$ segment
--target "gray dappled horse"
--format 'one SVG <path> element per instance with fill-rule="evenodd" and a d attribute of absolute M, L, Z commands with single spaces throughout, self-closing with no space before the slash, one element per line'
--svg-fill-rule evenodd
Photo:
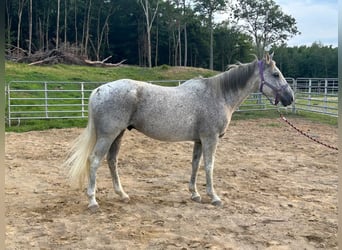
<path fill-rule="evenodd" d="M 96 180 L 96 172 L 103 158 L 107 153 L 107 159 L 113 182 L 115 192 L 125 201 L 129 201 L 129 196 L 125 193 L 121 185 L 117 167 L 117 158 L 122 138 L 126 129 L 135 129 L 152 138 L 165 141 L 194 141 L 192 164 L 192 172 L 189 187 L 192 200 L 200 202 L 201 198 L 196 187 L 196 180 L 201 156 L 203 155 L 206 177 L 206 191 L 210 198 L 213 205 L 221 205 L 221 200 L 214 190 L 213 180 L 214 156 L 219 139 L 223 136 L 230 122 L 232 114 L 246 98 L 249 94 L 258 90 L 270 99 L 274 98 L 275 106 L 279 101 L 285 106 L 290 105 L 294 99 L 294 94 L 270 55 L 267 53 L 262 60 L 255 60 L 251 63 L 232 65 L 229 70 L 209 78 L 197 78 L 189 80 L 176 87 L 164 87 L 138 81 L 126 79 L 119 80 L 105 84 L 92 91 L 89 101 L 88 126 L 74 143 L 69 157 L 66 162 L 71 179 L 78 180 L 81 186 L 85 178 L 89 180 L 87 194 L 89 198 L 89 208 L 95 211 L 99 206 L 95 198 Z"/>

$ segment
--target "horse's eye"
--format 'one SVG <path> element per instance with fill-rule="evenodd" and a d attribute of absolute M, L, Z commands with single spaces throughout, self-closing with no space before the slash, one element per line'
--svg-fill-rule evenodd
<path fill-rule="evenodd" d="M 274 72 L 273 75 L 274 77 L 278 78 L 279 76 L 279 72 Z"/>

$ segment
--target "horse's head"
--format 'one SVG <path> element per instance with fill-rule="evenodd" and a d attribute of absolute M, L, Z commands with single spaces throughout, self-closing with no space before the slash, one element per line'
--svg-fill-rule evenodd
<path fill-rule="evenodd" d="M 260 84 L 259 89 L 267 98 L 274 98 L 274 104 L 277 105 L 280 101 L 283 106 L 288 106 L 293 102 L 294 98 L 294 93 L 281 72 L 277 67 L 275 61 L 272 60 L 273 52 L 270 56 L 267 52 L 263 59 L 258 61 L 259 72 L 261 80 Z"/>

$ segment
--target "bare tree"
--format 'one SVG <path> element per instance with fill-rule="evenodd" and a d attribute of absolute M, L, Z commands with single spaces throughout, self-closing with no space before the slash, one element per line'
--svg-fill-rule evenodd
<path fill-rule="evenodd" d="M 77 20 L 77 0 L 74 0 L 74 21 L 75 37 L 75 45 L 78 46 L 78 35 Z"/>
<path fill-rule="evenodd" d="M 67 47 L 67 0 L 65 0 L 64 3 L 64 49 L 68 48 Z"/>
<path fill-rule="evenodd" d="M 152 9 L 150 6 L 149 0 L 138 0 L 143 9 L 146 21 L 146 29 L 147 37 L 148 55 L 148 64 L 151 69 L 152 65 L 152 60 L 151 49 L 152 51 L 151 44 L 151 33 L 152 25 L 157 13 L 159 5 L 159 0 L 157 0 L 155 9 L 154 10 L 154 12 Z M 152 11 L 153 11 L 153 13 L 151 17 L 150 15 L 150 11 Z"/>
<path fill-rule="evenodd" d="M 83 40 L 84 42 L 84 55 L 87 56 L 88 54 L 88 48 L 89 34 L 90 22 L 91 8 L 92 4 L 92 0 L 89 0 L 88 5 L 88 9 L 87 14 L 85 18 L 86 18 L 86 24 L 84 33 L 85 35 Z"/>
<path fill-rule="evenodd" d="M 106 31 L 108 37 L 109 25 L 109 19 L 110 17 L 113 13 L 113 9 L 112 4 L 110 7 L 108 11 L 104 22 L 101 29 L 101 16 L 103 15 L 103 11 L 102 4 L 98 11 L 96 37 L 96 46 L 93 44 L 91 40 L 90 41 L 91 44 L 95 52 L 97 60 L 99 61 L 100 59 L 100 51 L 103 44 L 103 39 Z M 105 6 L 106 9 L 109 6 Z"/>
<path fill-rule="evenodd" d="M 60 11 L 60 0 L 58 0 L 57 3 L 57 21 L 56 36 L 56 49 L 60 48 L 59 47 L 59 27 Z"/>
<path fill-rule="evenodd" d="M 29 46 L 28 50 L 29 48 L 28 54 L 31 55 L 32 49 L 32 0 L 30 0 L 29 7 Z"/>
<path fill-rule="evenodd" d="M 49 16 L 50 11 L 50 7 L 47 8 L 46 20 L 45 29 L 46 29 L 45 35 L 46 43 L 45 41 L 46 50 L 49 50 L 49 30 L 50 14 Z"/>
<path fill-rule="evenodd" d="M 11 8 L 12 4 L 11 6 L 11 0 L 6 0 L 5 5 L 6 5 L 7 19 L 7 34 L 6 41 L 7 39 L 7 44 L 11 44 L 11 31 L 12 21 Z"/>
<path fill-rule="evenodd" d="M 210 57 L 209 68 L 213 70 L 213 28 L 214 30 L 213 23 L 213 16 L 215 12 L 219 11 L 224 10 L 224 9 L 226 5 L 226 0 L 196 0 L 196 9 L 207 18 L 209 30 L 210 30 Z"/>
<path fill-rule="evenodd" d="M 18 49 L 17 52 L 19 57 L 20 40 L 21 38 L 21 27 L 22 17 L 23 9 L 27 1 L 28 0 L 19 0 L 18 3 L 19 3 L 18 6 L 18 18 L 17 35 L 17 48 Z"/>
<path fill-rule="evenodd" d="M 188 12 L 186 4 L 186 0 L 183 0 L 183 14 L 185 18 L 184 25 L 184 66 L 187 66 L 188 56 L 188 45 L 187 30 L 188 14 Z"/>

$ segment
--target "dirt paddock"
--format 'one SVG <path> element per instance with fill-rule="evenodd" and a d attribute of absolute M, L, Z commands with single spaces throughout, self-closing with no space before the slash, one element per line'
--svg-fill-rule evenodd
<path fill-rule="evenodd" d="M 6 133 L 6 187 L 5 192 L 6 220 L 6 249 L 337 249 L 337 187 L 338 183 L 337 152 L 314 143 L 298 134 L 285 124 L 276 120 L 261 119 L 233 121 L 217 148 L 214 176 L 215 187 L 224 204 L 220 207 L 213 207 L 205 194 L 205 178 L 203 166 L 199 172 L 198 187 L 203 199 L 202 204 L 191 202 L 188 189 L 191 167 L 192 142 L 168 143 L 153 140 L 135 131 L 126 131 L 119 157 L 119 168 L 123 187 L 132 199 L 128 204 L 121 202 L 113 190 L 109 170 L 104 161 L 98 172 L 97 198 L 101 209 L 96 213 L 90 213 L 87 209 L 87 198 L 84 191 L 78 190 L 69 183 L 66 173 L 61 164 L 71 143 L 82 130 L 77 128 L 19 133 Z M 297 125 L 317 138 L 333 145 L 337 145 L 337 128 L 300 119 L 293 119 Z"/>

